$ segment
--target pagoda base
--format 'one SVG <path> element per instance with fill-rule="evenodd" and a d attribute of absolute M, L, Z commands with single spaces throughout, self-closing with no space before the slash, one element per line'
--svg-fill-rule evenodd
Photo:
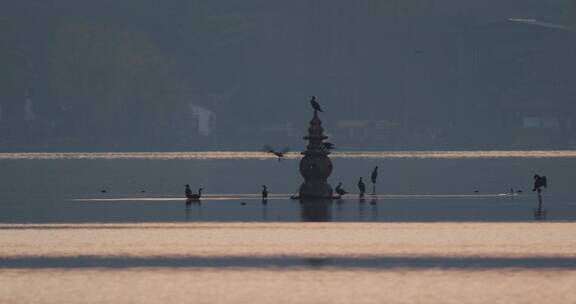
<path fill-rule="evenodd" d="M 333 194 L 333 190 L 331 186 L 325 182 L 306 182 L 301 185 L 299 192 L 299 199 L 333 199 L 334 195 Z"/>

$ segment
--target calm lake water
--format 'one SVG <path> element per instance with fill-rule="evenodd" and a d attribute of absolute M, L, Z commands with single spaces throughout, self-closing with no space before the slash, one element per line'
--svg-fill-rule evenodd
<path fill-rule="evenodd" d="M 352 193 L 360 175 L 367 180 L 374 165 L 381 167 L 376 194 L 360 201 L 355 193 L 338 200 L 309 204 L 288 199 L 300 185 L 297 153 L 280 162 L 263 153 L 239 152 L 170 153 L 0 153 L 0 303 L 367 303 L 575 303 L 576 269 L 576 171 L 576 151 L 490 151 L 486 152 L 351 152 L 333 154 L 334 171 L 329 182 L 341 182 Z M 550 183 L 544 198 L 545 217 L 534 217 L 537 198 L 530 190 L 534 173 L 547 175 Z M 186 207 L 183 198 L 184 184 L 206 189 L 203 202 Z M 268 185 L 272 195 L 265 205 L 258 196 L 262 183 Z M 510 188 L 523 193 L 509 194 Z"/>
<path fill-rule="evenodd" d="M 121 153 L 0 153 L 0 223 L 114 222 L 262 221 L 530 221 L 538 200 L 531 190 L 533 173 L 548 175 L 549 188 L 544 195 L 548 221 L 571 221 L 576 219 L 576 189 L 573 185 L 576 178 L 576 151 L 485 151 L 481 152 L 341 152 L 332 154 L 335 169 L 329 181 L 334 185 L 341 181 L 348 191 L 355 193 L 357 180 L 362 175 L 367 182 L 372 168 L 378 164 L 380 171 L 376 196 L 368 196 L 362 202 L 354 193 L 342 199 L 321 204 L 303 205 L 288 198 L 297 191 L 302 179 L 297 171 L 299 154 L 293 153 L 286 159 L 280 162 L 266 154 L 253 152 Z M 184 184 L 190 184 L 194 189 L 204 187 L 205 197 L 201 203 L 185 209 L 183 197 Z M 263 184 L 268 185 L 272 196 L 266 205 L 262 204 L 259 193 Z M 522 193 L 513 196 L 507 195 L 511 188 Z"/>

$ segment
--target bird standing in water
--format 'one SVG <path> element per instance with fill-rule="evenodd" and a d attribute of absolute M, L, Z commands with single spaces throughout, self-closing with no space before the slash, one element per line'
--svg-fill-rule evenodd
<path fill-rule="evenodd" d="M 194 201 L 199 201 L 202 195 L 202 192 L 203 188 L 199 188 L 198 193 L 196 194 L 191 194 L 189 198 L 189 200 Z"/>
<path fill-rule="evenodd" d="M 545 188 L 547 187 L 547 178 L 544 176 L 540 176 L 536 174 L 533 178 L 534 178 L 534 183 L 533 190 L 531 191 L 536 191 L 539 193 L 541 193 L 542 189 L 542 187 Z"/>
<path fill-rule="evenodd" d="M 360 192 L 359 195 L 360 197 L 364 197 L 365 192 L 366 190 L 366 186 L 361 176 L 358 182 L 358 188 Z"/>
<path fill-rule="evenodd" d="M 373 170 L 371 174 L 371 181 L 373 185 L 373 194 L 376 194 L 376 189 L 375 187 L 378 175 L 378 166 L 376 166 Z"/>
<path fill-rule="evenodd" d="M 192 195 L 192 192 L 189 185 L 187 183 L 185 186 L 185 196 L 187 200 L 190 200 Z"/>
<path fill-rule="evenodd" d="M 541 210 L 542 206 L 542 188 L 547 188 L 547 178 L 544 176 L 540 176 L 536 174 L 536 175 L 533 176 L 534 180 L 534 183 L 532 191 L 537 191 L 539 202 L 539 207 Z"/>
<path fill-rule="evenodd" d="M 267 187 L 266 185 L 262 185 L 263 188 L 262 193 L 262 198 L 263 200 L 267 200 L 268 196 L 268 192 Z"/>
<path fill-rule="evenodd" d="M 310 96 L 312 97 L 310 101 L 311 105 L 315 111 L 321 112 L 325 112 L 321 109 L 319 102 L 318 104 L 318 101 L 316 101 L 316 97 L 314 96 Z"/>
<path fill-rule="evenodd" d="M 344 190 L 341 186 L 343 185 L 341 184 L 343 183 L 339 182 L 335 189 L 336 193 L 337 193 L 339 198 L 343 197 L 341 196 L 347 194 L 348 192 Z"/>

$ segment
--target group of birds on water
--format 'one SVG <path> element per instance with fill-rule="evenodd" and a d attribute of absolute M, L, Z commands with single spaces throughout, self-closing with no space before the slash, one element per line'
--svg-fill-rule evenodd
<path fill-rule="evenodd" d="M 360 177 L 357 183 L 357 185 L 359 192 L 359 197 L 364 197 L 366 192 L 366 185 L 363 180 L 363 177 Z M 373 194 L 375 194 L 375 187 L 378 175 L 378 166 L 376 166 L 371 173 L 371 180 L 373 187 Z M 336 194 L 337 192 L 338 198 L 340 198 L 344 195 L 350 193 L 342 188 L 342 184 L 343 183 L 339 182 L 335 189 Z"/>
<path fill-rule="evenodd" d="M 187 183 L 185 186 L 185 193 L 186 203 L 190 204 L 193 202 L 200 202 L 202 195 L 203 188 L 199 188 L 197 193 L 193 193 L 189 185 Z M 362 198 L 365 196 L 366 190 L 366 185 L 363 180 L 363 177 L 360 177 L 357 184 L 359 192 L 359 197 Z M 342 184 L 343 183 L 339 182 L 335 189 L 336 194 L 338 199 L 345 195 L 350 193 L 342 188 Z M 373 170 L 371 174 L 371 180 L 373 187 L 373 194 L 375 194 L 375 187 L 378 175 L 378 165 Z M 263 201 L 263 203 L 267 203 L 268 196 L 269 194 L 267 185 L 262 185 L 261 197 Z M 240 204 L 244 205 L 247 203 L 243 202 Z"/>

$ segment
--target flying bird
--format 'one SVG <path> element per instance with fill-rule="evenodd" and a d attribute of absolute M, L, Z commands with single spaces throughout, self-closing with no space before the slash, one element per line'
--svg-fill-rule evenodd
<path fill-rule="evenodd" d="M 324 112 L 321 108 L 319 103 L 316 101 L 316 97 L 314 96 L 313 95 L 310 101 L 311 104 L 314 110 L 320 112 Z"/>
<path fill-rule="evenodd" d="M 279 161 L 284 158 L 289 151 L 291 149 L 288 147 L 286 147 L 280 151 L 278 151 L 274 150 L 271 146 L 267 145 L 266 144 L 263 148 L 263 151 L 269 153 L 270 153 L 278 157 L 278 161 Z"/>

